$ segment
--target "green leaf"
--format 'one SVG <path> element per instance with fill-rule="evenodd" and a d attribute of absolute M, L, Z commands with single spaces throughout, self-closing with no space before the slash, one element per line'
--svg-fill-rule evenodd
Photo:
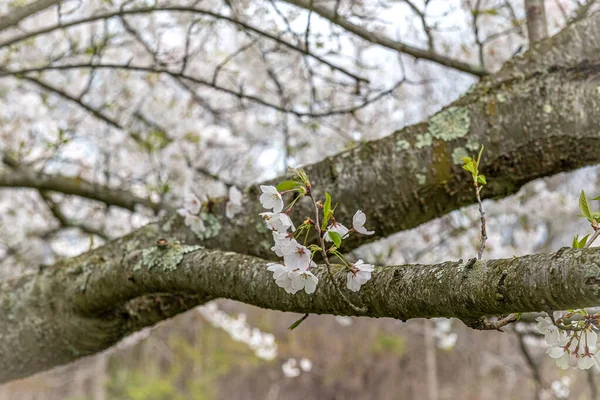
<path fill-rule="evenodd" d="M 600 196 L 596 197 L 590 200 L 600 200 Z"/>
<path fill-rule="evenodd" d="M 338 249 L 339 248 L 341 247 L 342 238 L 340 234 L 334 231 L 329 231 L 328 234 L 330 238 Z"/>
<path fill-rule="evenodd" d="M 579 202 L 579 207 L 583 216 L 584 216 L 591 222 L 593 218 L 590 210 L 588 200 L 583 190 L 582 190 L 580 195 Z"/>
<path fill-rule="evenodd" d="M 476 172 L 474 163 L 471 160 L 470 162 L 462 166 L 462 168 L 470 172 L 474 175 Z"/>
<path fill-rule="evenodd" d="M 323 218 L 322 225 L 321 229 L 324 230 L 326 227 L 329 219 L 333 216 L 333 212 L 331 210 L 331 197 L 329 193 L 325 192 L 325 196 L 326 198 L 325 202 L 323 206 Z"/>
<path fill-rule="evenodd" d="M 300 182 L 292 180 L 287 180 L 280 183 L 276 186 L 276 188 L 279 192 L 291 190 L 297 187 L 303 185 Z"/>
<path fill-rule="evenodd" d="M 588 234 L 579 241 L 578 248 L 584 248 L 587 242 L 587 240 L 589 236 L 589 234 Z"/>
<path fill-rule="evenodd" d="M 477 181 L 479 184 L 483 184 L 483 185 L 487 184 L 486 179 L 484 175 L 478 175 L 477 177 Z"/>
<path fill-rule="evenodd" d="M 576 249 L 579 248 L 584 248 L 587 242 L 587 240 L 589 236 L 589 234 L 588 234 L 580 240 L 578 239 L 578 235 L 577 235 L 574 237 L 572 247 Z"/>
<path fill-rule="evenodd" d="M 288 328 L 288 330 L 293 330 L 301 324 L 304 320 L 308 318 L 309 314 L 308 313 L 296 321 L 291 325 Z"/>

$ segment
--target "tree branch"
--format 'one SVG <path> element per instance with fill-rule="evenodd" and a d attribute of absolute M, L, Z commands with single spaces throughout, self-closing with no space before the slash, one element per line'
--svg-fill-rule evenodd
<path fill-rule="evenodd" d="M 498 260 L 480 261 L 470 264 L 461 260 L 433 265 L 407 265 L 376 268 L 372 278 L 358 293 L 346 292 L 352 303 L 365 307 L 362 311 L 341 298 L 333 284 L 327 283 L 325 266 L 319 266 L 313 271 L 321 281 L 315 293 L 290 295 L 276 285 L 263 259 L 233 253 L 183 246 L 170 241 L 166 248 L 151 244 L 153 240 L 166 234 L 157 224 L 151 224 L 133 234 L 76 258 L 64 260 L 37 273 L 0 283 L 0 333 L 3 339 L 0 343 L 0 381 L 6 381 L 50 368 L 105 349 L 129 333 L 214 298 L 227 298 L 265 308 L 290 312 L 396 318 L 403 320 L 414 318 L 449 317 L 471 320 L 490 314 L 576 308 L 600 305 L 600 249 L 562 249 L 557 253 Z M 347 272 L 341 265 L 334 269 L 334 279 L 343 286 Z M 172 299 L 166 308 L 162 303 L 165 297 Z"/>
<path fill-rule="evenodd" d="M 369 80 L 351 72 L 344 68 L 336 65 L 331 62 L 300 46 L 298 46 L 278 36 L 262 30 L 259 28 L 229 16 L 219 14 L 211 11 L 182 6 L 162 6 L 158 7 L 140 7 L 128 9 L 122 9 L 118 11 L 108 12 L 95 15 L 28 32 L 16 37 L 10 38 L 0 43 L 0 48 L 6 47 L 28 39 L 34 37 L 61 29 L 66 29 L 75 26 L 100 20 L 104 20 L 116 17 L 121 17 L 129 15 L 144 14 L 163 11 L 189 13 L 209 16 L 213 18 L 226 21 L 236 25 L 240 28 L 271 40 L 289 49 L 310 57 L 334 70 L 335 70 L 359 82 L 369 82 Z"/>
<path fill-rule="evenodd" d="M 527 24 L 530 46 L 548 37 L 548 31 L 545 8 L 544 0 L 525 0 L 525 7 L 527 18 Z"/>
<path fill-rule="evenodd" d="M 0 16 L 0 32 L 1 32 L 11 27 L 16 25 L 25 19 L 56 4 L 60 3 L 61 0 L 37 0 L 31 3 L 14 9 L 7 14 Z"/>
<path fill-rule="evenodd" d="M 370 42 L 396 51 L 402 53 L 410 55 L 419 59 L 425 59 L 447 67 L 451 68 L 477 76 L 484 76 L 488 74 L 483 68 L 450 58 L 429 50 L 419 49 L 391 39 L 368 30 L 347 20 L 331 9 L 321 6 L 310 0 L 282 0 L 288 3 L 315 13 L 346 30 Z"/>
<path fill-rule="evenodd" d="M 43 191 L 53 191 L 65 194 L 78 196 L 102 202 L 109 206 L 115 206 L 135 211 L 137 205 L 146 207 L 157 212 L 163 209 L 173 209 L 168 206 L 156 203 L 148 199 L 139 197 L 123 190 L 114 189 L 87 181 L 81 178 L 47 174 L 34 171 L 23 166 L 19 166 L 11 171 L 0 172 L 0 187 L 22 187 L 31 188 Z"/>
<path fill-rule="evenodd" d="M 256 96 L 247 94 L 242 91 L 237 91 L 217 84 L 211 81 L 193 76 L 164 67 L 136 65 L 117 63 L 93 63 L 86 62 L 61 65 L 48 65 L 40 67 L 26 68 L 18 70 L 12 70 L 0 69 L 0 77 L 11 76 L 21 77 L 25 74 L 56 70 L 61 71 L 83 69 L 92 69 L 97 70 L 102 69 L 135 71 L 140 72 L 163 74 L 179 79 L 210 88 L 236 97 L 240 99 L 245 99 L 263 106 L 268 107 L 283 113 L 288 113 L 300 117 L 310 117 L 314 118 L 331 116 L 343 114 L 351 114 L 375 102 L 396 90 L 404 81 L 401 81 L 395 84 L 390 88 L 365 99 L 361 102 L 354 106 L 333 109 L 320 112 L 305 112 L 292 108 L 287 108 Z M 67 94 L 38 80 L 34 81 L 43 88 L 50 90 L 72 101 L 74 101 L 94 115 L 108 123 L 110 123 L 106 116 L 104 116 L 95 110 L 75 99 L 69 98 Z M 23 79 L 31 80 L 35 79 L 25 75 Z"/>

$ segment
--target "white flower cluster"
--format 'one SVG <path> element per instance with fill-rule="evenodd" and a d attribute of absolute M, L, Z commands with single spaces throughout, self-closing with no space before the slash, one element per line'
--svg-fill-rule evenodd
<path fill-rule="evenodd" d="M 308 294 L 314 293 L 319 280 L 310 270 L 317 265 L 312 261 L 314 252 L 294 239 L 295 227 L 289 215 L 291 205 L 285 213 L 283 197 L 276 187 L 260 185 L 262 193 L 259 199 L 263 207 L 272 211 L 260 213 L 259 215 L 264 218 L 268 229 L 272 231 L 274 246 L 270 249 L 278 256 L 283 258 L 283 263 L 267 263 L 267 269 L 273 273 L 276 284 L 290 294 L 303 290 Z M 353 217 L 353 227 L 352 231 L 346 227 L 340 223 L 333 220 L 324 233 L 322 238 L 328 242 L 334 242 L 329 233 L 336 232 L 342 240 L 347 238 L 351 232 L 357 232 L 366 235 L 371 235 L 375 231 L 368 231 L 364 226 L 367 216 L 359 209 Z M 356 263 L 349 265 L 350 271 L 347 276 L 347 287 L 353 291 L 359 291 L 361 286 L 371 279 L 374 266 L 359 259 Z"/>
<path fill-rule="evenodd" d="M 212 302 L 197 308 L 198 312 L 213 326 L 222 329 L 229 334 L 233 340 L 247 344 L 254 352 L 257 357 L 267 360 L 272 360 L 278 355 L 278 349 L 273 335 L 269 333 L 263 333 L 260 329 L 251 327 L 247 324 L 245 314 L 240 314 L 235 318 L 219 309 L 215 303 Z"/>
<path fill-rule="evenodd" d="M 206 232 L 205 220 L 207 219 L 206 213 L 202 212 L 203 205 L 201 200 L 192 193 L 188 193 L 184 199 L 183 208 L 178 209 L 177 212 L 184 217 L 184 224 L 197 234 L 201 234 Z M 242 192 L 234 186 L 230 186 L 228 193 L 228 199 L 225 208 L 225 213 L 227 218 L 232 219 L 243 210 L 242 203 Z"/>
<path fill-rule="evenodd" d="M 303 358 L 298 361 L 294 358 L 291 358 L 282 364 L 282 370 L 285 376 L 289 378 L 294 378 L 299 376 L 302 371 L 307 372 L 312 371 L 312 363 L 308 358 Z"/>
<path fill-rule="evenodd" d="M 593 326 L 585 323 L 573 330 L 567 330 L 558 328 L 549 317 L 539 317 L 535 319 L 538 321 L 537 328 L 544 336 L 546 343 L 550 346 L 547 350 L 547 354 L 552 358 L 556 360 L 556 365 L 562 369 L 567 369 L 571 367 L 583 370 L 589 369 L 594 365 L 598 365 L 600 354 L 598 353 L 597 340 L 597 333 L 593 330 Z"/>

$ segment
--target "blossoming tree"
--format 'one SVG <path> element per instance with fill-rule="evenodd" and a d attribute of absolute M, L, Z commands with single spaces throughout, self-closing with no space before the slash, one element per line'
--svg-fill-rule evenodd
<path fill-rule="evenodd" d="M 434 29 L 422 18 L 430 50 L 413 47 L 351 22 L 357 12 L 351 5 L 331 6 L 300 0 L 286 0 L 288 15 L 300 10 L 307 16 L 303 40 L 290 25 L 288 35 L 277 35 L 279 27 L 261 26 L 234 4 L 95 3 L 84 10 L 67 2 L 39 0 L 11 11 L 0 22 L 1 78 L 9 80 L 7 92 L 25 94 L 5 99 L 1 186 L 33 189 L 51 216 L 60 229 L 73 228 L 104 243 L 74 257 L 49 257 L 53 262 L 25 262 L 27 270 L 0 282 L 0 382 L 20 378 L 106 349 L 130 333 L 217 298 L 228 298 L 266 308 L 308 314 L 398 318 L 454 317 L 477 329 L 500 329 L 529 312 L 548 312 L 537 321 L 559 366 L 591 367 L 595 363 L 597 316 L 583 308 L 599 305 L 600 253 L 588 247 L 600 230 L 584 194 L 580 207 L 593 229 L 592 239 L 575 239 L 574 249 L 507 259 L 487 259 L 484 255 L 487 234 L 482 199 L 514 195 L 523 184 L 538 178 L 598 163 L 598 87 L 594 84 L 600 55 L 600 16 L 582 7 L 553 38 L 540 29 L 539 14 L 529 13 L 531 48 L 493 73 L 484 66 L 486 42 L 478 36 L 483 9 L 471 10 L 480 60 L 474 64 L 436 50 Z M 404 76 L 390 86 L 376 85 L 363 76 L 362 60 L 348 64 L 317 50 L 325 45 L 311 29 L 313 15 L 332 25 L 331 38 L 337 30 L 403 56 L 408 55 L 480 80 L 463 96 L 423 122 L 361 144 L 351 133 L 366 127 L 390 129 L 397 122 L 380 123 L 386 100 L 412 81 Z M 414 227 L 476 201 L 481 209 L 481 240 L 477 258 L 420 265 L 413 264 L 378 266 L 347 255 L 362 245 Z M 252 167 L 240 184 L 205 168 L 224 160 L 243 169 L 266 128 L 278 128 L 283 165 L 291 164 L 290 148 L 306 131 L 350 134 L 351 148 L 283 176 L 257 184 Z M 224 59 L 205 57 L 207 48 L 215 52 L 219 44 L 218 22 L 244 37 Z M 86 219 L 65 212 L 68 201 L 51 191 L 104 203 L 102 211 L 86 203 Z M 23 26 L 30 17 L 45 10 L 55 16 L 47 26 Z M 205 185 L 219 185 L 220 194 L 198 193 L 194 175 L 202 175 Z M 20 102 L 33 102 L 33 115 L 14 123 L 11 116 L 24 106 Z M 204 152 L 225 140 L 229 145 L 212 164 Z M 198 107 L 212 120 L 198 133 L 193 128 Z M 264 13 L 288 19 L 275 3 L 255 10 L 258 17 Z M 307 77 L 286 87 L 282 66 Z M 311 154 L 326 156 L 328 140 L 311 145 Z M 116 207 L 135 212 L 128 226 Z M 26 97 L 32 86 L 52 96 Z M 230 61 L 239 56 L 243 67 L 228 71 Z M 76 110 L 58 121 L 64 103 Z M 188 107 L 167 108 L 183 96 Z M 122 227 L 139 228 L 124 236 L 115 235 Z M 485 144 L 485 157 L 468 157 Z M 45 239 L 57 233 L 43 224 Z M 555 319 L 553 311 L 574 310 Z M 112 220 L 110 229 L 93 223 Z M 151 28 L 139 26 L 149 14 Z M 24 123 L 33 127 L 19 138 Z M 36 254 L 21 249 L 26 261 Z M 88 33 L 76 32 L 82 25 L 91 27 Z M 6 243 L 13 236 L 6 223 Z M 160 96 L 174 86 L 173 96 Z M 73 164 L 64 155 L 77 155 Z"/>

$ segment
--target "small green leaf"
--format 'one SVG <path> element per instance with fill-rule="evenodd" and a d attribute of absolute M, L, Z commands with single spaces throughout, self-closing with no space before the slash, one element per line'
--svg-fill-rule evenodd
<path fill-rule="evenodd" d="M 578 244 L 578 248 L 584 248 L 587 242 L 587 240 L 589 236 L 589 234 L 588 234 L 580 240 Z"/>
<path fill-rule="evenodd" d="M 301 324 L 304 320 L 308 318 L 309 314 L 307 313 L 288 327 L 288 330 L 293 330 Z"/>
<path fill-rule="evenodd" d="M 578 248 L 578 233 L 574 238 L 572 244 L 572 248 Z"/>
<path fill-rule="evenodd" d="M 337 248 L 340 248 L 341 246 L 342 238 L 340 234 L 334 231 L 328 231 L 329 238 L 331 239 Z"/>
<path fill-rule="evenodd" d="M 462 166 L 462 168 L 470 172 L 474 175 L 476 172 L 474 163 L 472 161 Z"/>
<path fill-rule="evenodd" d="M 596 197 L 590 200 L 600 200 L 600 196 Z"/>
<path fill-rule="evenodd" d="M 302 183 L 295 181 L 291 180 L 287 180 L 280 183 L 276 186 L 276 188 L 279 192 L 291 190 L 297 187 L 302 185 Z"/>
<path fill-rule="evenodd" d="M 487 184 L 486 179 L 484 175 L 478 175 L 477 177 L 477 181 L 479 184 L 483 184 L 483 185 Z"/>
<path fill-rule="evenodd" d="M 588 200 L 583 190 L 582 190 L 580 195 L 579 202 L 579 207 L 583 216 L 584 216 L 591 222 L 593 218 L 590 210 Z"/>

